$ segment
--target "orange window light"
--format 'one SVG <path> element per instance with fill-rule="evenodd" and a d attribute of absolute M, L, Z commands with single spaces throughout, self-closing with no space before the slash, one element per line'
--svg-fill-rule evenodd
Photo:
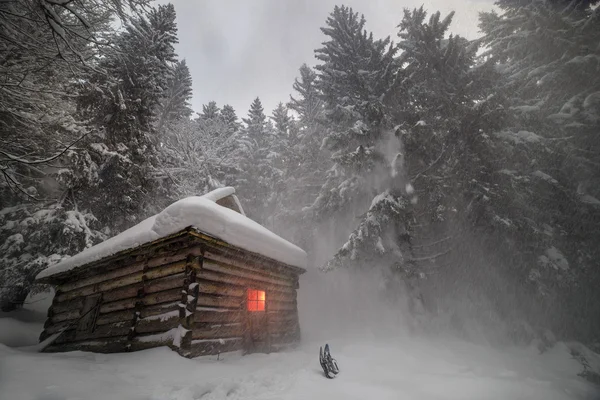
<path fill-rule="evenodd" d="M 248 307 L 247 306 L 248 311 L 265 311 L 265 302 L 266 298 L 265 291 L 256 290 L 252 289 L 248 289 L 248 297 L 247 301 Z"/>

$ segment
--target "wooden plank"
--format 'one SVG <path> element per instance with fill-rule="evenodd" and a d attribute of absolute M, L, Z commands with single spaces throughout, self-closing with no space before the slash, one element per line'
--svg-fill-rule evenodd
<path fill-rule="evenodd" d="M 141 319 L 136 323 L 135 330 L 136 334 L 139 333 L 144 333 L 163 332 L 163 331 L 178 327 L 179 323 L 179 316 L 177 311 L 176 314 L 171 315 L 167 315 L 163 318 L 149 317 L 150 318 Z"/>
<path fill-rule="evenodd" d="M 93 285 L 84 287 L 64 293 L 61 293 L 56 296 L 57 301 L 61 302 L 74 299 L 78 297 L 91 295 L 96 293 L 105 292 L 122 287 L 139 283 L 141 284 L 144 273 L 143 271 L 128 275 L 127 275 L 114 280 L 108 281 Z M 150 280 L 181 273 L 185 270 L 185 262 L 183 261 L 147 271 L 145 274 L 146 279 Z"/>
<path fill-rule="evenodd" d="M 104 314 L 100 314 L 96 322 L 97 326 L 127 321 L 133 321 L 134 316 L 136 312 L 133 310 L 126 310 L 122 311 L 118 311 L 110 313 Z"/>
<path fill-rule="evenodd" d="M 216 323 L 229 323 L 242 322 L 245 317 L 245 311 L 211 311 L 203 310 L 199 306 L 196 310 L 194 317 L 194 322 L 203 323 L 209 322 Z"/>
<path fill-rule="evenodd" d="M 131 265 L 122 267 L 106 273 L 100 273 L 91 277 L 77 280 L 70 281 L 57 287 L 57 291 L 64 293 L 87 286 L 121 277 L 127 275 L 137 272 L 142 271 L 144 267 L 144 262 L 138 262 Z"/>
<path fill-rule="evenodd" d="M 202 294 L 214 294 L 232 296 L 237 296 L 237 297 L 245 295 L 246 291 L 244 287 L 240 286 L 230 285 L 226 285 L 220 284 L 205 280 L 201 280 L 197 279 L 196 281 L 199 287 L 199 292 Z"/>
<path fill-rule="evenodd" d="M 182 285 L 185 278 L 185 273 L 177 273 L 179 274 L 170 275 L 157 279 L 147 280 L 144 285 L 144 289 L 145 293 L 153 293 L 171 289 L 176 288 L 181 288 Z"/>
<path fill-rule="evenodd" d="M 244 330 L 244 325 L 240 323 L 233 324 L 224 324 L 220 325 L 200 324 L 195 326 L 192 332 L 192 340 L 199 339 L 217 339 L 221 338 L 242 337 Z"/>
<path fill-rule="evenodd" d="M 105 325 L 92 332 L 78 331 L 75 329 L 71 329 L 66 331 L 56 339 L 54 343 L 59 344 L 93 339 L 117 337 L 123 336 L 129 333 L 130 327 L 127 323 L 121 323 L 119 324 Z"/>
<path fill-rule="evenodd" d="M 185 260 L 189 256 L 202 256 L 202 250 L 198 245 L 190 247 L 185 247 L 179 250 L 157 257 L 151 258 L 148 262 L 148 268 L 154 268 L 163 265 Z"/>
<path fill-rule="evenodd" d="M 100 307 L 100 314 L 105 314 L 123 310 L 132 309 L 134 308 L 137 301 L 137 298 L 130 298 L 108 303 L 102 304 Z"/>
<path fill-rule="evenodd" d="M 147 335 L 138 335 L 134 337 L 131 341 L 131 346 L 132 350 L 137 350 L 168 345 L 172 345 L 173 339 L 176 332 L 177 328 L 176 328 L 161 332 Z"/>
<path fill-rule="evenodd" d="M 50 319 L 51 323 L 53 324 L 59 322 L 70 320 L 74 320 L 80 317 L 80 310 L 72 310 L 62 313 L 58 313 L 53 315 Z"/>
<path fill-rule="evenodd" d="M 103 293 L 103 301 L 106 303 L 110 302 L 124 299 L 129 298 L 136 297 L 139 291 L 143 286 L 143 284 L 140 280 L 140 282 L 127 286 L 109 291 Z"/>
<path fill-rule="evenodd" d="M 227 265 L 222 264 L 205 259 L 203 265 L 203 269 L 210 270 L 215 272 L 219 272 L 235 276 L 237 277 L 251 279 L 256 281 L 269 283 L 282 286 L 294 287 L 294 283 L 292 280 L 288 280 L 272 278 L 267 276 Z"/>
<path fill-rule="evenodd" d="M 271 311 L 293 311 L 297 310 L 297 304 L 294 302 L 283 302 L 269 301 L 267 298 L 268 308 Z"/>
<path fill-rule="evenodd" d="M 197 304 L 198 306 L 213 307 L 217 307 L 235 309 L 240 309 L 243 301 L 243 297 L 220 296 L 200 295 L 198 297 Z"/>
<path fill-rule="evenodd" d="M 273 277 L 277 279 L 292 280 L 296 280 L 298 275 L 286 267 L 274 267 L 266 263 L 255 263 L 245 259 L 244 261 L 223 255 L 217 254 L 214 252 L 206 251 L 203 257 L 207 260 L 213 260 L 220 263 L 244 269 Z"/>
<path fill-rule="evenodd" d="M 153 305 L 162 303 L 175 301 L 181 297 L 181 288 L 177 288 L 164 291 L 148 294 L 141 300 L 144 305 Z"/>
<path fill-rule="evenodd" d="M 175 302 L 170 302 L 144 307 L 140 312 L 140 318 L 144 318 L 161 314 L 171 311 L 175 311 L 180 309 L 180 301 L 173 301 Z"/>
<path fill-rule="evenodd" d="M 269 312 L 268 315 L 268 320 L 271 321 L 296 321 L 298 320 L 298 316 L 296 312 L 294 311 L 278 311 L 274 312 Z"/>
<path fill-rule="evenodd" d="M 77 326 L 77 331 L 84 332 L 91 332 L 94 328 L 95 324 L 99 311 L 99 305 L 102 299 L 102 294 L 95 294 L 85 298 L 81 312 L 81 316 Z"/>
<path fill-rule="evenodd" d="M 267 265 L 277 268 L 284 267 L 298 275 L 305 273 L 306 269 L 279 262 L 260 254 L 248 251 L 232 245 L 216 238 L 206 234 L 197 229 L 191 229 L 190 235 L 197 237 L 199 242 L 203 244 L 210 249 L 210 250 L 229 257 L 238 258 L 245 261 L 249 261 Z"/>
<path fill-rule="evenodd" d="M 295 289 L 293 294 L 289 293 L 274 292 L 270 291 L 269 291 L 267 299 L 267 301 L 284 302 L 296 302 L 296 292 Z"/>
<path fill-rule="evenodd" d="M 73 300 L 72 300 L 61 303 L 57 303 L 52 305 L 52 312 L 56 314 L 65 312 L 73 310 L 78 310 L 82 308 L 84 303 L 84 298 L 78 298 Z"/>
<path fill-rule="evenodd" d="M 230 338 L 219 340 L 192 340 L 190 348 L 183 355 L 187 357 L 194 357 L 219 354 L 234 351 L 242 350 L 243 340 L 240 336 L 234 338 Z"/>
<path fill-rule="evenodd" d="M 168 253 L 181 248 L 194 247 L 196 241 L 190 233 L 189 229 L 185 229 L 181 231 L 135 248 L 124 250 L 114 255 L 85 265 L 84 268 L 77 268 L 45 278 L 39 280 L 40 283 L 63 284 L 67 279 L 70 281 L 84 279 L 98 274 L 98 270 L 107 271 L 115 270 L 142 261 L 146 258 Z"/>
<path fill-rule="evenodd" d="M 242 278 L 222 273 L 201 269 L 196 273 L 197 278 L 209 281 L 234 285 L 238 286 L 244 289 L 250 287 L 265 287 L 271 291 L 291 293 L 295 292 L 295 288 L 288 286 L 283 286 L 271 284 L 266 285 L 262 282 L 250 279 Z"/>

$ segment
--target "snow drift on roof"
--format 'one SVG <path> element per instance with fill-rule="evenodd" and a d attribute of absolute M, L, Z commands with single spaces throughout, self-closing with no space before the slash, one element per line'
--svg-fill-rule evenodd
<path fill-rule="evenodd" d="M 218 189 L 203 196 L 190 197 L 177 201 L 158 214 L 147 219 L 127 230 L 95 246 L 91 247 L 72 257 L 66 259 L 42 271 L 37 275 L 36 279 L 46 278 L 70 270 L 115 254 L 121 251 L 136 247 L 178 232 L 190 226 L 194 227 L 203 232 L 246 250 L 260 254 L 283 263 L 302 268 L 306 267 L 306 253 L 301 249 L 275 234 L 254 221 L 232 210 L 214 203 L 218 200 L 235 193 L 234 188 L 228 187 Z"/>

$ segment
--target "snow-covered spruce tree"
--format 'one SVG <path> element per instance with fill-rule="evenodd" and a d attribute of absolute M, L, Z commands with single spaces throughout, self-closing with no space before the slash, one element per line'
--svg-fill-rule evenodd
<path fill-rule="evenodd" d="M 98 61 L 98 69 L 107 73 L 94 72 L 88 76 L 78 101 L 81 116 L 89 120 L 94 133 L 91 139 L 90 152 L 94 161 L 98 166 L 98 183 L 81 194 L 81 201 L 94 211 L 103 226 L 107 226 L 114 233 L 129 227 L 147 213 L 154 211 L 155 203 L 149 194 L 153 192 L 157 183 L 151 176 L 156 164 L 156 146 L 158 142 L 155 125 L 155 113 L 167 89 L 172 72 L 171 65 L 177 61 L 173 46 L 177 42 L 174 6 L 167 4 L 150 10 L 147 15 L 136 16 L 113 41 L 114 51 Z"/>
<path fill-rule="evenodd" d="M 484 43 L 490 50 L 482 56 L 494 61 L 501 75 L 495 91 L 505 94 L 511 103 L 506 124 L 494 134 L 512 148 L 507 154 L 514 165 L 504 173 L 508 185 L 516 186 L 527 206 L 520 224 L 517 218 L 509 220 L 524 234 L 528 248 L 522 263 L 528 272 L 528 280 L 535 283 L 548 309 L 546 314 L 554 323 L 553 328 L 557 334 L 592 339 L 592 331 L 600 329 L 582 321 L 599 320 L 589 315 L 599 315 L 598 302 L 583 301 L 596 293 L 600 278 L 597 266 L 600 216 L 600 170 L 598 166 L 600 149 L 597 133 L 600 128 L 600 78 L 597 72 L 597 60 L 600 55 L 599 40 L 600 9 L 591 7 L 598 1 L 497 1 L 500 13 L 483 13 L 480 20 Z"/>
<path fill-rule="evenodd" d="M 313 224 L 305 210 L 315 201 L 325 179 L 325 173 L 331 164 L 328 151 L 321 148 L 325 130 L 321 128 L 323 108 L 323 101 L 316 86 L 317 74 L 305 64 L 300 67 L 300 77 L 295 79 L 293 86 L 294 92 L 287 104 L 287 108 L 296 117 L 289 119 L 284 149 L 279 143 L 281 157 L 285 160 L 283 164 L 283 185 L 274 215 L 275 225 L 273 229 L 311 252 L 311 236 Z"/>
<path fill-rule="evenodd" d="M 234 108 L 230 105 L 227 104 L 222 107 L 221 113 L 221 117 L 228 127 L 229 127 L 230 133 L 234 133 L 238 131 L 241 126 Z"/>
<path fill-rule="evenodd" d="M 215 101 L 211 101 L 207 104 L 204 104 L 202 113 L 198 114 L 198 118 L 202 120 L 212 120 L 217 119 L 220 115 L 221 111 L 217 105 Z"/>
<path fill-rule="evenodd" d="M 377 40 L 364 29 L 365 19 L 346 7 L 335 7 L 322 31 L 328 37 L 323 48 L 316 50 L 316 56 L 322 63 L 316 66 L 318 73 L 318 84 L 324 103 L 324 116 L 326 120 L 326 146 L 332 153 L 333 166 L 328 172 L 327 179 L 317 199 L 311 207 L 316 219 L 331 218 L 344 230 L 342 216 L 350 214 L 352 232 L 346 242 L 324 267 L 325 271 L 340 267 L 379 268 L 385 274 L 404 268 L 410 257 L 406 248 L 409 234 L 407 225 L 408 205 L 399 184 L 403 177 L 394 174 L 391 164 L 400 147 L 392 132 L 383 98 L 392 84 L 395 71 L 394 55 L 396 51 L 389 38 Z M 357 227 L 355 218 L 360 217 Z"/>
<path fill-rule="evenodd" d="M 402 157 L 410 183 L 407 191 L 415 190 L 414 219 L 411 247 L 413 255 L 412 268 L 406 270 L 409 281 L 424 297 L 425 306 L 444 315 L 454 315 L 456 329 L 467 319 L 485 319 L 484 324 L 489 325 L 500 320 L 489 320 L 496 310 L 509 308 L 499 300 L 505 300 L 505 286 L 511 287 L 520 280 L 510 273 L 511 262 L 497 263 L 498 259 L 511 257 L 510 249 L 492 243 L 508 242 L 510 235 L 504 222 L 506 213 L 511 211 L 510 202 L 515 194 L 511 186 L 499 185 L 497 171 L 507 167 L 501 156 L 506 150 L 492 134 L 502 124 L 505 117 L 503 97 L 498 94 L 492 95 L 497 74 L 489 61 L 477 61 L 478 44 L 447 33 L 454 14 L 442 17 L 438 11 L 429 17 L 423 7 L 413 10 L 406 10 L 399 26 L 399 55 L 396 62 L 403 67 L 398 71 L 393 87 L 386 98 L 386 104 L 390 107 L 396 130 L 404 146 Z M 468 315 L 456 315 L 465 309 L 471 309 Z M 501 247 L 509 254 L 497 251 Z"/>
<path fill-rule="evenodd" d="M 260 99 L 257 97 L 251 104 L 247 118 L 242 119 L 246 126 L 241 130 L 237 138 L 238 149 L 234 158 L 240 160 L 239 165 L 241 172 L 238 178 L 237 186 L 241 197 L 244 199 L 245 209 L 249 217 L 267 226 L 273 223 L 269 219 L 272 215 L 272 210 L 274 206 L 276 191 L 273 190 L 281 183 L 282 171 L 274 167 L 279 155 L 273 151 L 277 136 L 272 125 L 268 122 Z"/>
<path fill-rule="evenodd" d="M 93 60 L 110 50 L 110 44 L 106 39 L 113 17 L 126 20 L 132 9 L 145 4 L 145 0 L 124 2 L 99 0 L 78 2 L 24 1 L 0 3 L 0 23 L 3 40 L 0 41 L 2 80 L 0 84 L 0 122 L 0 208 L 2 255 L 0 259 L 0 309 L 11 310 L 23 303 L 32 286 L 33 279 L 39 271 L 68 254 L 77 252 L 99 240 L 103 236 L 96 229 L 99 225 L 91 211 L 76 202 L 74 195 L 81 184 L 95 178 L 95 165 L 83 148 L 81 139 L 89 132 L 75 116 L 72 94 L 78 92 L 80 79 L 93 67 Z"/>
<path fill-rule="evenodd" d="M 192 77 L 184 59 L 175 63 L 172 67 L 172 72 L 167 84 L 167 88 L 163 94 L 156 111 L 156 129 L 159 135 L 163 134 L 165 127 L 172 123 L 181 119 L 188 118 L 192 115 L 192 110 L 189 102 L 192 96 Z"/>

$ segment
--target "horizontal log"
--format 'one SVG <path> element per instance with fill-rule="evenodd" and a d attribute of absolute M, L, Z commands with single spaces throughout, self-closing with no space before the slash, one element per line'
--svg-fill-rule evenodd
<path fill-rule="evenodd" d="M 135 311 L 130 309 L 131 310 L 119 311 L 99 315 L 96 321 L 96 325 L 100 326 L 101 325 L 111 324 L 114 323 L 128 321 L 133 321 L 135 315 Z"/>
<path fill-rule="evenodd" d="M 173 328 L 171 329 L 160 333 L 156 333 L 148 335 L 137 335 L 133 338 L 131 342 L 132 350 L 137 350 L 141 349 L 154 347 L 168 345 L 172 345 L 175 335 L 177 335 L 177 328 Z"/>
<path fill-rule="evenodd" d="M 144 262 L 138 262 L 131 265 L 121 267 L 106 273 L 99 273 L 96 275 L 86 278 L 72 280 L 57 287 L 57 291 L 63 293 L 67 292 L 87 286 L 106 281 L 111 280 L 143 270 L 144 266 Z"/>
<path fill-rule="evenodd" d="M 298 275 L 286 267 L 274 267 L 265 263 L 258 263 L 246 260 L 242 261 L 228 256 L 217 254 L 214 252 L 206 251 L 204 255 L 204 260 L 212 260 L 224 264 L 244 269 L 273 277 L 277 279 L 292 280 L 296 280 Z"/>
<path fill-rule="evenodd" d="M 197 245 L 195 246 L 187 246 L 181 249 L 167 253 L 167 254 L 157 256 L 152 258 L 148 260 L 148 268 L 154 268 L 179 261 L 185 260 L 189 256 L 202 256 L 202 249 Z"/>
<path fill-rule="evenodd" d="M 296 312 L 294 311 L 277 311 L 273 312 L 268 312 L 268 313 L 267 317 L 269 321 L 296 321 L 298 320 L 298 316 Z"/>
<path fill-rule="evenodd" d="M 89 351 L 101 353 L 113 353 L 126 351 L 127 342 L 127 336 L 124 336 L 116 338 L 106 338 L 87 341 L 73 342 L 58 344 L 54 344 L 47 347 L 42 351 L 46 352 L 63 352 L 80 350 L 81 351 Z"/>
<path fill-rule="evenodd" d="M 268 311 L 293 311 L 297 310 L 297 304 L 294 302 L 283 302 L 269 301 L 267 298 L 267 304 L 266 306 Z"/>
<path fill-rule="evenodd" d="M 72 310 L 62 313 L 57 313 L 53 315 L 50 319 L 51 323 L 54 324 L 58 322 L 59 322 L 78 319 L 80 316 L 80 310 Z"/>
<path fill-rule="evenodd" d="M 214 339 L 235 337 L 239 337 L 243 336 L 244 332 L 244 325 L 240 323 L 234 324 L 225 324 L 219 325 L 203 324 L 194 326 L 192 333 L 192 339 Z"/>
<path fill-rule="evenodd" d="M 147 333 L 160 332 L 174 328 L 178 327 L 179 323 L 179 315 L 178 311 L 174 311 L 175 314 L 164 314 L 164 318 L 156 318 L 152 317 L 141 319 L 136 323 L 135 328 L 135 333 Z"/>
<path fill-rule="evenodd" d="M 177 273 L 179 274 L 170 275 L 160 278 L 148 280 L 144 283 L 144 293 L 153 293 L 175 288 L 182 288 L 185 277 L 185 273 Z"/>
<path fill-rule="evenodd" d="M 136 298 L 129 298 L 121 300 L 107 303 L 101 305 L 99 310 L 100 314 L 112 313 L 118 311 L 130 309 L 134 308 L 138 299 Z"/>
<path fill-rule="evenodd" d="M 193 318 L 194 322 L 203 323 L 207 322 L 218 323 L 231 323 L 240 322 L 244 321 L 245 317 L 245 312 L 241 311 L 226 311 L 222 312 L 216 311 L 208 311 L 197 308 Z"/>
<path fill-rule="evenodd" d="M 113 337 L 117 337 L 127 335 L 130 331 L 131 327 L 126 323 L 121 323 L 119 324 L 105 325 L 99 327 L 92 332 L 84 332 L 73 329 L 66 331 L 56 339 L 54 343 L 58 344 L 77 341 Z"/>
<path fill-rule="evenodd" d="M 200 293 L 209 294 L 214 294 L 232 296 L 245 296 L 246 290 L 244 287 L 232 285 L 226 285 L 213 282 L 205 280 L 197 279 L 196 283 L 198 283 L 199 291 Z"/>
<path fill-rule="evenodd" d="M 86 296 L 93 294 L 107 292 L 113 289 L 121 288 L 125 286 L 141 283 L 143 275 L 148 280 L 160 278 L 167 276 L 181 273 L 185 271 L 186 261 L 182 261 L 177 263 L 167 265 L 144 272 L 143 271 L 120 277 L 116 279 L 84 287 L 64 293 L 61 293 L 56 296 L 56 301 L 61 302 L 77 298 L 77 297 Z"/>
<path fill-rule="evenodd" d="M 196 241 L 189 231 L 185 230 L 138 247 L 122 251 L 112 256 L 88 264 L 83 268 L 76 268 L 73 270 L 64 272 L 45 279 L 40 280 L 41 283 L 52 283 L 79 280 L 98 275 L 98 274 L 115 270 L 140 262 L 144 262 L 147 258 L 152 258 L 171 253 L 177 250 L 187 248 L 193 248 L 197 246 Z"/>
<path fill-rule="evenodd" d="M 169 302 L 152 306 L 148 306 L 143 308 L 140 312 L 140 318 L 144 318 L 161 314 L 171 311 L 180 310 L 180 301 L 175 301 L 173 302 Z"/>
<path fill-rule="evenodd" d="M 141 298 L 130 298 L 108 303 L 102 304 L 100 308 L 100 314 L 104 314 L 134 308 L 137 302 L 147 306 L 152 305 L 169 302 L 172 302 L 181 298 L 181 289 L 179 288 L 149 294 Z"/>
<path fill-rule="evenodd" d="M 288 270 L 298 275 L 303 274 L 305 269 L 282 263 L 268 257 L 239 248 L 208 235 L 205 234 L 198 230 L 192 230 L 190 234 L 198 238 L 197 241 L 203 244 L 207 251 L 213 252 L 229 258 L 234 258 L 241 261 L 273 267 L 274 269 L 278 269 L 284 267 Z"/>
<path fill-rule="evenodd" d="M 239 337 L 230 338 L 219 340 L 192 340 L 191 345 L 189 350 L 185 350 L 184 356 L 189 357 L 194 357 L 219 354 L 228 352 L 241 350 L 243 346 L 243 338 Z"/>
<path fill-rule="evenodd" d="M 283 286 L 271 284 L 266 284 L 262 282 L 250 279 L 238 277 L 222 273 L 202 269 L 196 272 L 196 278 L 199 279 L 238 286 L 243 289 L 250 287 L 260 287 L 266 290 L 273 291 L 291 293 L 295 292 L 295 288 L 288 286 Z"/>
<path fill-rule="evenodd" d="M 140 280 L 140 282 L 127 286 L 109 291 L 102 294 L 102 302 L 105 303 L 129 298 L 136 297 L 138 293 L 143 287 L 143 284 Z"/>
<path fill-rule="evenodd" d="M 52 314 L 56 314 L 75 310 L 79 310 L 83 307 L 84 299 L 82 298 L 79 298 L 72 300 L 61 303 L 55 303 L 51 306 Z"/>
<path fill-rule="evenodd" d="M 274 278 L 268 276 L 228 265 L 222 264 L 205 259 L 202 265 L 202 269 L 211 270 L 209 271 L 219 272 L 242 278 L 250 279 L 261 282 L 283 286 L 294 287 L 294 281 Z"/>
<path fill-rule="evenodd" d="M 233 309 L 241 309 L 243 302 L 243 297 L 219 296 L 199 295 L 197 301 L 197 306 L 213 307 L 217 307 Z"/>
<path fill-rule="evenodd" d="M 290 293 L 286 293 L 269 291 L 267 295 L 267 301 L 286 302 L 295 302 L 296 300 L 296 291 L 292 294 Z"/>

